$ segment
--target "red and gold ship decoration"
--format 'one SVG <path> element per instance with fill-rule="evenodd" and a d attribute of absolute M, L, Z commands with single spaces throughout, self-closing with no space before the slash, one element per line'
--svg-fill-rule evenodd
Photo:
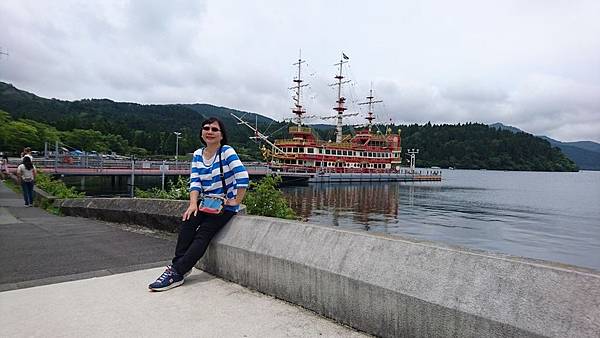
<path fill-rule="evenodd" d="M 302 88 L 306 86 L 301 77 L 301 66 L 304 61 L 300 57 L 294 65 L 298 65 L 298 76 L 293 80 L 294 86 L 290 88 L 295 91 L 293 112 L 296 116 L 293 120 L 294 125 L 289 127 L 290 139 L 278 139 L 273 143 L 264 135 L 247 123 L 238 118 L 241 122 L 254 130 L 256 138 L 260 138 L 270 145 L 272 149 L 263 148 L 263 155 L 269 162 L 271 169 L 292 172 L 306 172 L 355 173 L 388 173 L 400 171 L 401 157 L 401 138 L 398 129 L 398 134 L 394 134 L 388 126 L 385 133 L 373 132 L 373 105 L 383 101 L 375 100 L 371 89 L 366 102 L 358 103 L 368 105 L 367 124 L 358 130 L 355 135 L 342 135 L 343 118 L 358 115 L 358 113 L 346 114 L 345 99 L 342 95 L 342 85 L 348 82 L 343 80 L 343 65 L 348 62 L 348 57 L 343 53 L 338 64 L 340 72 L 335 76 L 336 82 L 331 86 L 337 86 L 337 104 L 333 109 L 337 114 L 321 119 L 336 119 L 336 142 L 322 140 L 308 127 L 303 124 L 303 115 L 307 113 L 301 103 Z"/>

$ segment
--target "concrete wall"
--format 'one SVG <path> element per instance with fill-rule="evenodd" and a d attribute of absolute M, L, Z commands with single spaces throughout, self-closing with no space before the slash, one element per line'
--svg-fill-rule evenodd
<path fill-rule="evenodd" d="M 393 237 L 254 216 L 238 216 L 216 237 L 205 256 L 197 265 L 201 269 L 245 286 L 299 305 L 371 334 L 388 337 L 600 337 L 600 272 L 546 262 L 506 256 Z M 84 202 L 77 208 L 85 209 L 84 205 L 94 206 L 92 202 Z M 73 201 L 62 202 L 66 210 Z M 122 205 L 139 202 L 114 202 Z"/>
<path fill-rule="evenodd" d="M 181 216 L 186 209 L 189 202 L 185 201 L 164 200 L 158 199 L 140 199 L 118 198 L 84 198 L 80 199 L 69 199 L 58 201 L 56 205 L 60 208 L 61 212 L 66 215 L 100 219 L 111 222 L 136 224 L 166 231 L 175 232 L 180 224 L 181 220 Z"/>

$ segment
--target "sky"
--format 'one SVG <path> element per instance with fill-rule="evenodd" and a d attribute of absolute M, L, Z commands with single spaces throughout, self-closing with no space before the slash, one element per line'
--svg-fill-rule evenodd
<path fill-rule="evenodd" d="M 292 117 L 292 81 L 299 70 L 292 64 L 301 56 L 306 62 L 302 70 L 305 86 L 301 98 L 308 115 L 314 115 L 305 123 L 333 123 L 319 118 L 333 115 L 337 91 L 332 85 L 342 53 L 350 57 L 343 71 L 346 81 L 342 93 L 347 99 L 348 112 L 360 114 L 346 119 L 347 123 L 364 123 L 367 110 L 362 104 L 372 87 L 375 98 L 384 101 L 374 106 L 376 121 L 406 124 L 419 123 L 450 124 L 472 122 L 490 123 L 501 122 L 537 135 L 544 135 L 563 141 L 600 140 L 600 0 L 510 0 L 398 1 L 311 0 L 301 1 L 271 0 L 237 1 L 229 0 L 67 1 L 2 0 L 0 4 L 0 80 L 42 97 L 69 100 L 100 98 L 146 104 L 205 103 L 261 114 L 279 120 Z"/>

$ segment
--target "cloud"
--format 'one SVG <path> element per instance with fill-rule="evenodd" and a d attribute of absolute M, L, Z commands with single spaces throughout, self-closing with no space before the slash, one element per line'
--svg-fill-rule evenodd
<path fill-rule="evenodd" d="M 366 99 L 372 81 L 376 96 L 385 102 L 374 107 L 378 120 L 415 123 L 501 122 L 563 140 L 589 139 L 598 141 L 598 88 L 600 80 L 600 22 L 597 18 L 600 2 L 583 0 L 574 2 L 505 1 L 476 3 L 460 0 L 449 3 L 425 0 L 418 2 L 382 2 L 366 7 L 358 0 L 324 2 L 313 0 L 296 3 L 268 0 L 257 2 L 226 0 L 129 1 L 125 0 L 90 1 L 60 0 L 52 1 L 11 0 L 0 2 L 0 46 L 11 55 L 0 58 L 0 79 L 42 96 L 65 99 L 100 98 L 143 103 L 181 103 L 202 102 L 255 112 L 279 119 L 291 117 L 292 92 L 288 90 L 296 73 L 294 66 L 300 47 L 307 62 L 304 72 L 307 85 L 302 98 L 309 114 L 332 115 L 337 93 L 335 87 L 330 87 L 342 49 L 351 59 L 344 75 L 353 81 L 342 93 L 348 100 L 348 111 L 366 113 L 366 107 L 356 105 Z M 364 123 L 363 116 L 347 119 L 351 123 Z"/>
<path fill-rule="evenodd" d="M 559 77 L 540 74 L 533 74 L 524 80 L 511 95 L 510 100 L 512 108 L 510 122 L 535 134 L 542 134 L 562 140 L 581 140 L 589 139 L 596 140 L 600 139 L 600 85 L 595 85 L 580 83 L 572 80 Z"/>

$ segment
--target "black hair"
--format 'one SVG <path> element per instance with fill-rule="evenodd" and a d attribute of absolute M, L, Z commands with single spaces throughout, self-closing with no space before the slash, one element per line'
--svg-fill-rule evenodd
<path fill-rule="evenodd" d="M 28 156 L 24 156 L 22 162 L 27 170 L 32 170 L 33 168 L 33 164 L 31 158 Z"/>
<path fill-rule="evenodd" d="M 222 121 L 217 118 L 213 117 L 211 117 L 206 120 L 202 122 L 199 136 L 201 141 L 203 145 L 206 145 L 205 141 L 202 138 L 202 129 L 205 125 L 209 125 L 215 122 L 217 122 L 219 126 L 220 131 L 222 138 L 221 142 L 220 140 L 220 145 L 224 145 L 229 143 L 228 142 L 225 127 Z"/>

